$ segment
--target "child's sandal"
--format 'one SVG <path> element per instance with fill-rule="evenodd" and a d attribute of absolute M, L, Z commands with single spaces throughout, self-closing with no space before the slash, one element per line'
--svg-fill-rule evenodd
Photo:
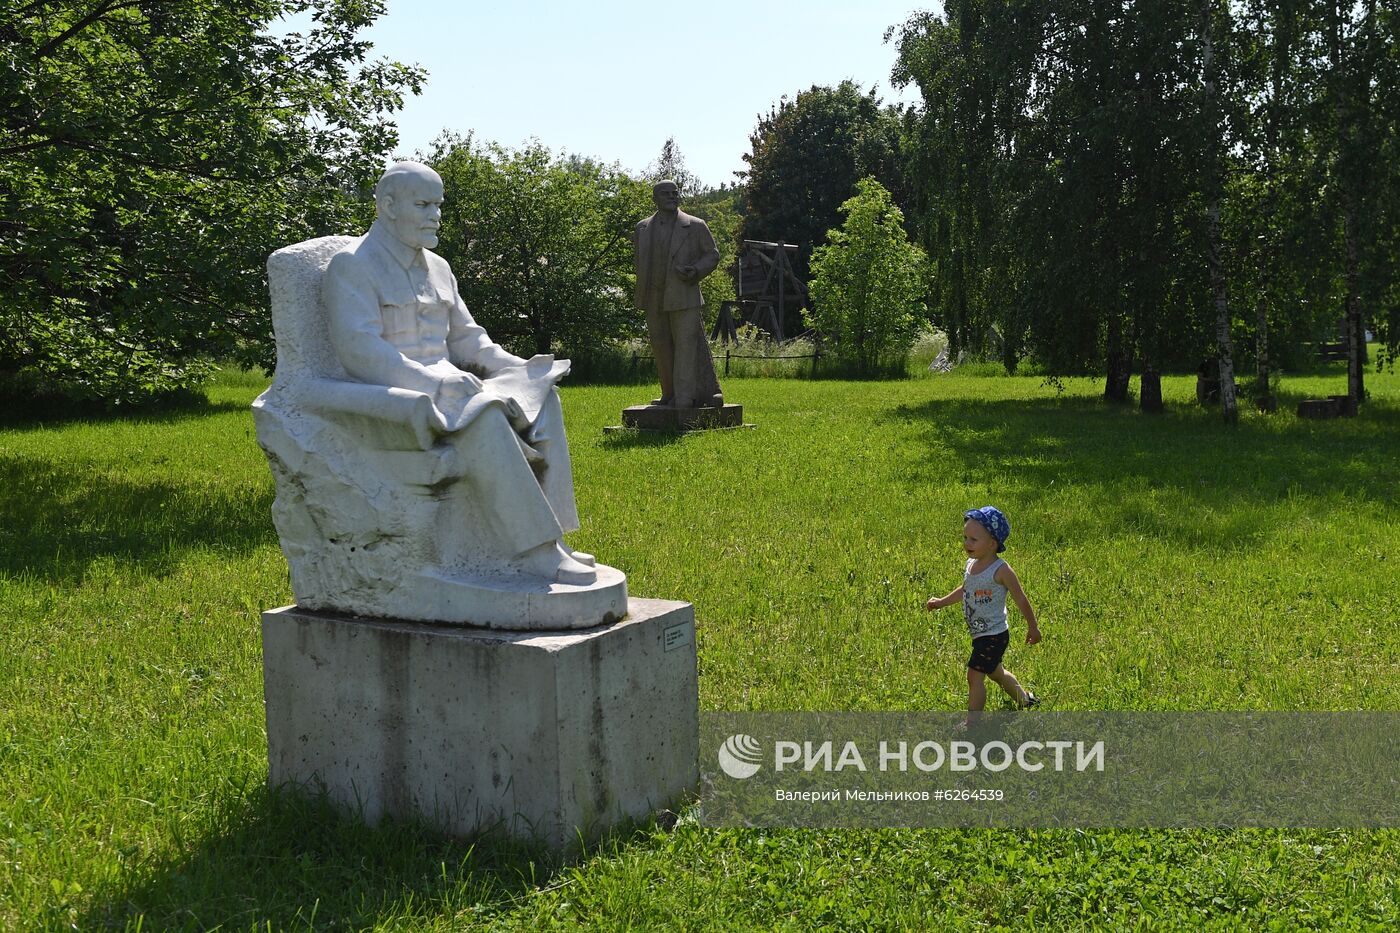
<path fill-rule="evenodd" d="M 1019 707 L 1022 709 L 1030 709 L 1038 706 L 1041 702 L 1040 698 L 1035 695 L 1032 691 L 1026 690 L 1026 702 Z"/>

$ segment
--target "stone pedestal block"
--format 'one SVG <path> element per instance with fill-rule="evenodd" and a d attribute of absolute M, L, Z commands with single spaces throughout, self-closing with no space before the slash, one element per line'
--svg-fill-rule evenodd
<path fill-rule="evenodd" d="M 593 629 L 555 632 L 502 632 L 410 622 L 360 619 L 287 607 L 262 614 L 270 782 L 326 791 L 330 798 L 357 811 L 372 825 L 387 816 L 419 819 L 456 836 L 495 828 L 563 850 L 620 822 L 645 817 L 678 801 L 698 782 L 698 693 L 693 609 L 688 603 L 633 598 L 623 621 Z"/>
<path fill-rule="evenodd" d="M 684 409 L 658 405 L 633 406 L 622 410 L 623 427 L 643 430 L 670 431 L 684 431 L 743 426 L 743 406 L 736 404 L 725 404 L 720 407 Z"/>

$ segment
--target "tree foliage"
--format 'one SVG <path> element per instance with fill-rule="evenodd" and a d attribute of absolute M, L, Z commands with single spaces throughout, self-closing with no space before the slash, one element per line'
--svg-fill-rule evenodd
<path fill-rule="evenodd" d="M 812 260 L 812 321 L 818 333 L 843 367 L 859 375 L 874 375 L 893 370 L 902 372 L 910 343 L 926 311 L 922 302 L 925 286 L 925 253 L 909 241 L 903 225 L 903 215 L 886 188 L 869 176 L 857 182 L 857 194 L 839 206 L 845 224 L 828 232 L 827 245 L 816 248 Z"/>
<path fill-rule="evenodd" d="M 630 178 L 615 166 L 604 166 L 587 159 L 556 157 L 537 142 L 514 152 L 495 145 L 477 145 L 469 138 L 449 136 L 439 141 L 428 161 L 444 179 L 445 199 L 438 251 L 454 268 L 461 292 L 475 319 L 498 341 L 520 353 L 585 353 L 614 338 L 641 333 L 641 315 L 634 310 L 631 229 L 652 210 L 649 185 Z"/>
<path fill-rule="evenodd" d="M 675 181 L 683 197 L 696 194 L 703 188 L 700 179 L 687 169 L 684 156 L 673 137 L 668 137 L 656 159 L 646 167 L 642 175 L 643 179 L 652 184 L 665 180 Z"/>
<path fill-rule="evenodd" d="M 1125 397 L 1130 370 L 1152 378 L 1165 367 L 1190 367 L 1237 344 L 1252 351 L 1266 393 L 1271 329 L 1291 343 L 1322 338 L 1348 308 L 1358 307 L 1394 344 L 1396 192 L 1400 182 L 1394 103 L 1384 90 L 1397 85 L 1396 31 L 1400 18 L 1387 4 L 1330 0 L 1165 0 L 1150 4 L 1086 0 L 947 0 L 943 15 L 917 14 L 891 32 L 899 51 L 894 80 L 919 87 L 923 101 L 905 120 L 912 221 L 936 268 L 936 313 L 955 347 L 972 342 L 993 323 L 1003 332 L 1008 368 L 1026 351 L 1052 373 L 1104 372 L 1109 396 Z"/>
<path fill-rule="evenodd" d="M 234 356 L 246 363 L 271 363 L 272 345 L 263 265 L 270 250 L 310 235 L 345 231 L 364 222 L 367 191 L 396 137 L 390 118 L 407 90 L 418 91 L 423 73 L 391 62 L 364 63 L 370 44 L 357 36 L 383 10 L 383 3 L 333 0 L 69 0 L 1 0 L 0 5 L 0 322 L 0 391 L 119 404 L 190 385 L 209 356 Z M 310 29 L 277 37 L 268 31 L 283 15 L 310 13 Z"/>
<path fill-rule="evenodd" d="M 1027 350 L 1052 372 L 1073 373 L 1126 366 L 1125 359 L 1138 346 L 1153 365 L 1178 364 L 1196 353 L 1187 324 L 1204 309 L 1204 297 L 1182 287 L 1199 232 L 1187 174 L 1193 162 L 1188 97 L 1192 78 L 1171 1 L 1143 6 L 1136 19 L 1095 0 L 1059 4 L 953 0 L 946 19 L 921 13 L 898 30 L 896 81 L 918 85 L 925 104 L 907 118 L 915 223 L 936 264 L 937 313 L 954 349 L 976 344 L 993 324 L 1003 335 L 1003 355 L 1009 370 Z M 1181 313 L 1169 317 L 1160 313 L 1170 298 Z"/>
<path fill-rule="evenodd" d="M 834 88 L 814 86 L 791 100 L 783 98 L 757 125 L 750 138 L 751 152 L 743 156 L 749 167 L 741 174 L 745 181 L 743 238 L 794 243 L 800 247 L 794 268 L 805 280 L 813 248 L 823 242 L 827 230 L 840 224 L 839 207 L 854 194 L 858 180 L 870 175 L 876 178 L 901 202 L 905 186 L 901 171 L 899 110 L 883 106 L 873 90 L 866 92 L 849 80 Z"/>

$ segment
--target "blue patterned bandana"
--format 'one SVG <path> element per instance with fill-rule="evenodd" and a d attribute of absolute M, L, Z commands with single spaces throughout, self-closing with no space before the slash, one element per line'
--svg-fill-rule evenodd
<path fill-rule="evenodd" d="M 985 506 L 978 509 L 967 510 L 964 515 L 965 520 L 974 520 L 985 527 L 998 543 L 997 553 L 1005 552 L 1005 542 L 1010 534 L 1010 523 L 1004 514 L 998 509 L 992 506 Z"/>

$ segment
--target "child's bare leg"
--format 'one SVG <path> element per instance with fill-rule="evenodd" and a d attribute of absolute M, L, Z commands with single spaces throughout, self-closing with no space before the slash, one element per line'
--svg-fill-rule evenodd
<path fill-rule="evenodd" d="M 976 720 L 977 715 L 985 709 L 986 697 L 986 689 L 984 679 L 986 674 L 971 667 L 967 668 L 969 694 L 968 707 L 969 714 L 965 721 L 969 726 Z"/>
<path fill-rule="evenodd" d="M 1007 694 L 1011 696 L 1018 706 L 1025 706 L 1029 701 L 1029 694 L 1019 683 L 1013 674 L 1002 665 L 998 665 L 997 669 L 989 675 Z"/>

